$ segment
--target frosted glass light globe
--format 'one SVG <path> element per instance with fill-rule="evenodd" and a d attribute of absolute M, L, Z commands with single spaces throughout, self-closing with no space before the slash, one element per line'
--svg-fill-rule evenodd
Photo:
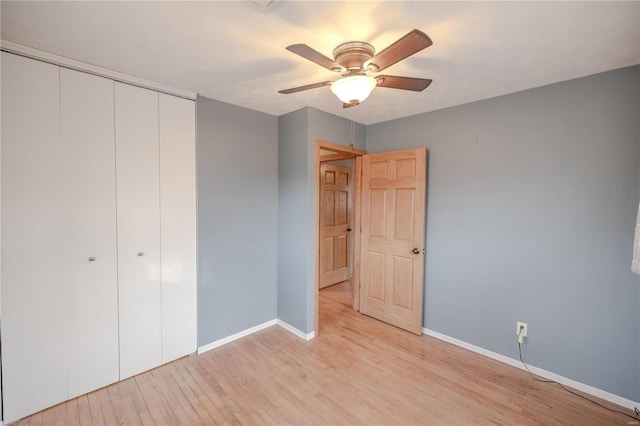
<path fill-rule="evenodd" d="M 376 86 L 378 81 L 373 77 L 362 75 L 344 77 L 332 83 L 330 89 L 343 103 L 350 103 L 353 101 L 361 102 L 365 100 Z"/>

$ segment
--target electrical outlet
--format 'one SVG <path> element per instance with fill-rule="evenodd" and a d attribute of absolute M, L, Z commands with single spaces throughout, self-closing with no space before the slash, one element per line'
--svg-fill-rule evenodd
<path fill-rule="evenodd" d="M 528 327 L 526 323 L 519 321 L 517 323 L 517 328 L 516 333 L 518 336 L 527 337 L 527 335 Z"/>

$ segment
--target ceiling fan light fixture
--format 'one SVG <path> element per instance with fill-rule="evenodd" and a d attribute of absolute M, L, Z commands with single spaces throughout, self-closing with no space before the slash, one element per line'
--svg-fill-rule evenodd
<path fill-rule="evenodd" d="M 348 104 L 354 101 L 359 103 L 365 100 L 376 86 L 378 81 L 372 77 L 364 75 L 357 75 L 344 77 L 332 83 L 330 89 L 342 102 Z"/>

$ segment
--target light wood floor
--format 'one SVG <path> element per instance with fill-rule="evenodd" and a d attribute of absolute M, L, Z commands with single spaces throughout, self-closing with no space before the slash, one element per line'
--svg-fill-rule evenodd
<path fill-rule="evenodd" d="M 326 287 L 320 290 L 320 294 L 326 298 L 345 305 L 353 306 L 353 289 L 352 282 L 349 278 L 349 280 Z"/>
<path fill-rule="evenodd" d="M 318 337 L 306 343 L 282 328 L 275 326 L 200 355 L 188 357 L 54 407 L 25 419 L 20 424 L 72 425 L 161 424 L 165 425 L 220 424 L 395 424 L 458 425 L 481 424 L 542 424 L 627 425 L 630 419 L 607 411 L 566 393 L 556 386 L 534 382 L 525 372 L 427 336 L 416 336 L 359 314 L 349 307 L 322 296 L 320 302 L 320 328 Z"/>

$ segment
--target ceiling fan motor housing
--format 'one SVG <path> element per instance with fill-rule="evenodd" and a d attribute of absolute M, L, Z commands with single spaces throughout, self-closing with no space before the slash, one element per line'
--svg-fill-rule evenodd
<path fill-rule="evenodd" d="M 349 41 L 351 42 L 342 43 L 334 49 L 333 54 L 335 61 L 339 64 L 346 70 L 362 70 L 367 71 L 362 67 L 366 63 L 373 57 L 375 50 L 371 44 L 359 41 Z"/>

